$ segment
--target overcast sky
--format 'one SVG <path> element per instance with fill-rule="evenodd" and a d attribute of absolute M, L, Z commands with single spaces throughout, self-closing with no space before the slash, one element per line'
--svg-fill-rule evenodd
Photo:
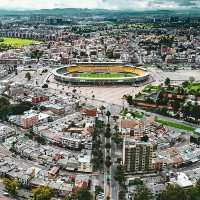
<path fill-rule="evenodd" d="M 45 9 L 60 8 L 92 8 L 113 9 L 122 9 L 143 10 L 168 9 L 188 9 L 193 7 L 197 7 L 200 8 L 200 0 L 0 0 L 0 9 L 13 10 L 27 10 L 42 9 L 47 8 Z"/>

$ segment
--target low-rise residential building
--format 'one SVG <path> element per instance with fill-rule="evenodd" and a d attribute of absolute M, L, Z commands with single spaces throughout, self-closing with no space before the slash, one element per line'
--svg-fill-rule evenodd
<path fill-rule="evenodd" d="M 16 131 L 13 129 L 9 127 L 2 124 L 0 124 L 0 141 L 3 141 L 7 138 L 12 136 L 16 134 Z"/>
<path fill-rule="evenodd" d="M 8 72 L 7 70 L 1 70 L 0 68 L 0 78 L 2 78 L 6 76 L 7 76 Z"/>

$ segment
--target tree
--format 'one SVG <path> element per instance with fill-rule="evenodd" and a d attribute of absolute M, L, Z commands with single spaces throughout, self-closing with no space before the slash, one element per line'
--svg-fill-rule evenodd
<path fill-rule="evenodd" d="M 5 97 L 1 96 L 3 97 L 0 97 L 0 108 L 6 105 L 10 106 L 8 105 L 10 105 L 9 99 Z"/>
<path fill-rule="evenodd" d="M 106 167 L 109 168 L 112 164 L 111 160 L 107 159 L 105 162 Z"/>
<path fill-rule="evenodd" d="M 196 103 L 192 106 L 191 111 L 191 116 L 195 118 L 195 122 L 196 120 L 197 122 L 200 117 L 200 104 L 199 106 L 197 102 L 194 102 Z"/>
<path fill-rule="evenodd" d="M 104 192 L 104 191 L 101 187 L 96 185 L 95 188 L 95 200 L 96 200 L 97 196 L 102 192 Z"/>
<path fill-rule="evenodd" d="M 144 135 L 141 139 L 141 141 L 146 142 L 150 139 L 149 138 L 147 135 Z"/>
<path fill-rule="evenodd" d="M 111 133 L 109 129 L 106 129 L 106 131 L 104 135 L 108 140 L 111 136 Z"/>
<path fill-rule="evenodd" d="M 191 114 L 191 107 L 192 107 L 191 103 L 186 104 L 188 105 L 183 105 L 181 109 L 182 114 L 183 112 L 183 117 L 184 119 L 188 118 Z"/>
<path fill-rule="evenodd" d="M 117 158 L 116 162 L 117 164 L 121 164 L 122 162 L 122 158 Z"/>
<path fill-rule="evenodd" d="M 187 200 L 197 200 L 198 194 L 197 188 L 193 187 L 190 187 L 186 189 Z"/>
<path fill-rule="evenodd" d="M 134 200 L 151 200 L 152 198 L 152 194 L 150 190 L 144 185 L 137 185 L 136 187 L 136 191 Z"/>
<path fill-rule="evenodd" d="M 93 196 L 89 191 L 87 188 L 80 188 L 76 193 L 75 195 L 75 199 L 78 200 L 93 200 Z"/>
<path fill-rule="evenodd" d="M 199 197 L 200 195 L 200 179 L 198 179 L 196 183 L 196 187 L 198 195 Z"/>
<path fill-rule="evenodd" d="M 124 168 L 122 164 L 121 165 L 121 161 L 117 166 L 116 168 L 115 175 L 114 177 L 117 182 L 118 180 L 119 185 L 122 185 L 125 181 Z M 120 161 L 119 159 L 118 161 Z"/>
<path fill-rule="evenodd" d="M 117 125 L 115 125 L 114 128 L 116 135 L 119 130 L 119 126 Z"/>
<path fill-rule="evenodd" d="M 47 186 L 38 186 L 38 187 L 32 190 L 32 191 L 34 195 L 34 200 L 47 200 L 51 199 L 54 195 L 54 189 Z"/>
<path fill-rule="evenodd" d="M 1 115 L 3 121 L 7 120 L 7 117 L 10 111 L 10 106 L 6 105 L 4 106 L 0 109 Z"/>
<path fill-rule="evenodd" d="M 172 103 L 172 108 L 173 106 L 174 111 L 178 111 L 180 107 L 181 106 L 179 101 L 178 100 L 174 100 Z"/>
<path fill-rule="evenodd" d="M 111 116 L 111 112 L 108 110 L 106 113 L 107 118 L 108 116 L 108 123 L 109 121 L 109 117 Z"/>
<path fill-rule="evenodd" d="M 167 77 L 165 80 L 165 85 L 168 86 L 170 85 L 171 80 Z"/>
<path fill-rule="evenodd" d="M 121 143 L 121 139 L 120 136 L 115 136 L 112 138 L 116 145 L 119 145 Z"/>
<path fill-rule="evenodd" d="M 24 113 L 26 111 L 30 110 L 33 105 L 31 104 L 33 103 L 27 102 L 21 102 L 18 104 L 12 105 L 10 108 L 10 114 L 13 115 L 20 115 Z"/>
<path fill-rule="evenodd" d="M 44 88 L 48 88 L 48 84 L 45 84 L 41 87 Z"/>
<path fill-rule="evenodd" d="M 97 141 L 93 141 L 92 148 L 92 156 L 93 154 L 92 163 L 93 163 L 97 166 L 99 166 L 99 164 L 103 162 L 103 156 L 101 148 L 101 141 L 99 140 L 95 140 Z"/>
<path fill-rule="evenodd" d="M 188 81 L 184 81 L 182 84 L 183 87 L 185 87 L 190 84 L 189 83 Z"/>
<path fill-rule="evenodd" d="M 68 194 L 65 198 L 65 200 L 73 200 L 73 197 L 69 195 Z"/>
<path fill-rule="evenodd" d="M 100 109 L 102 116 L 103 114 L 103 110 L 105 110 L 107 108 L 105 107 L 103 105 L 98 108 Z"/>
<path fill-rule="evenodd" d="M 112 116 L 112 117 L 115 122 L 117 122 L 115 121 L 119 119 L 119 116 L 115 115 Z"/>
<path fill-rule="evenodd" d="M 3 184 L 5 187 L 5 189 L 9 192 L 7 193 L 14 194 L 15 194 L 16 190 L 16 188 L 20 186 L 20 182 L 17 180 L 16 179 L 12 180 L 5 178 L 3 180 Z"/>
<path fill-rule="evenodd" d="M 110 141 L 109 143 L 108 141 L 105 145 L 106 150 L 107 149 L 110 149 L 111 147 Z"/>
<path fill-rule="evenodd" d="M 125 191 L 120 191 L 118 195 L 118 200 L 126 200 L 126 195 Z"/>
<path fill-rule="evenodd" d="M 191 82 L 192 84 L 195 80 L 195 78 L 193 77 L 189 77 L 190 84 Z"/>
<path fill-rule="evenodd" d="M 25 75 L 25 78 L 29 79 L 27 80 L 30 81 L 31 77 L 30 71 L 29 73 L 28 71 Z"/>
<path fill-rule="evenodd" d="M 168 185 L 166 189 L 166 190 L 163 191 L 161 195 L 162 199 L 163 200 L 176 200 L 180 199 L 183 200 L 187 200 L 186 192 L 185 192 L 184 188 L 183 188 L 177 184 L 173 184 L 175 185 Z"/>
<path fill-rule="evenodd" d="M 75 88 L 71 91 L 75 94 L 77 90 Z"/>

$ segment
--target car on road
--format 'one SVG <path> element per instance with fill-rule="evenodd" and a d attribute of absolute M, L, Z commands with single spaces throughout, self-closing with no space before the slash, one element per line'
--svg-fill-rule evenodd
<path fill-rule="evenodd" d="M 102 180 L 102 183 L 104 183 L 104 180 Z"/>
<path fill-rule="evenodd" d="M 9 193 L 5 192 L 2 194 L 5 196 L 9 196 Z"/>
<path fill-rule="evenodd" d="M 101 173 L 104 174 L 104 171 L 102 169 Z"/>
<path fill-rule="evenodd" d="M 102 192 L 100 192 L 98 196 L 100 197 L 104 197 L 104 193 Z"/>

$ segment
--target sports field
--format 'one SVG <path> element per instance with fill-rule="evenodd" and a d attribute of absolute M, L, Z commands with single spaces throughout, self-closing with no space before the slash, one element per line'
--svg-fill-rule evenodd
<path fill-rule="evenodd" d="M 103 73 L 94 73 L 96 74 L 92 73 L 74 73 L 73 72 L 72 77 L 76 77 L 91 78 L 118 78 L 129 77 L 133 77 L 134 75 L 135 74 L 129 73 L 113 73 L 109 74 Z"/>
<path fill-rule="evenodd" d="M 4 39 L 4 41 L 2 42 L 0 42 L 0 44 L 3 43 L 8 45 L 12 44 L 16 47 L 29 45 L 33 43 L 42 43 L 39 41 L 26 39 L 14 38 L 8 38 L 4 37 L 6 38 L 0 37 Z"/>

